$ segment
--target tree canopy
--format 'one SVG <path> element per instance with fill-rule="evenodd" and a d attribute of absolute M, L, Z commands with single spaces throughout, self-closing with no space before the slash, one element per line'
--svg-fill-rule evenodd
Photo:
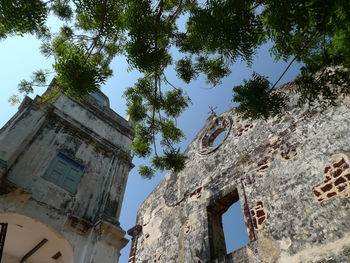
<path fill-rule="evenodd" d="M 320 102 L 324 105 L 334 104 L 339 94 L 349 94 L 350 40 L 350 2 L 346 0 L 46 0 L 0 0 L 0 40 L 14 35 L 34 34 L 43 41 L 41 52 L 46 56 L 52 56 L 56 60 L 53 66 L 57 85 L 68 94 L 81 98 L 87 94 L 96 91 L 113 74 L 109 64 L 115 56 L 126 55 L 130 69 L 138 69 L 144 75 L 131 87 L 127 88 L 124 95 L 127 101 L 128 113 L 135 123 L 133 147 L 134 153 L 140 157 L 151 157 L 151 166 L 140 166 L 139 173 L 146 178 L 152 177 L 155 169 L 179 171 L 184 167 L 185 159 L 176 145 L 185 135 L 176 126 L 176 119 L 192 102 L 183 89 L 176 87 L 166 79 L 165 68 L 174 66 L 178 77 L 188 84 L 203 73 L 208 83 L 214 86 L 219 84 L 222 78 L 231 74 L 230 69 L 239 58 L 252 66 L 253 56 L 261 45 L 268 41 L 272 41 L 271 55 L 278 59 L 291 60 L 289 66 L 296 61 L 303 64 L 294 92 L 299 93 L 299 104 Z M 264 76 L 254 73 L 251 79 L 233 88 L 233 101 L 238 102 L 237 112 L 247 119 L 266 118 L 283 112 L 289 96 L 275 88 L 279 81 L 272 83 Z M 35 85 L 45 85 L 48 72 L 40 70 L 33 73 L 31 81 L 23 80 L 19 85 L 20 92 L 30 93 Z M 49 15 L 55 15 L 65 22 L 58 33 L 51 33 L 46 24 Z M 161 135 L 162 154 L 156 151 L 156 137 Z M 175 59 L 170 48 L 177 48 L 180 58 Z M 186 29 L 180 31 L 178 23 L 185 23 Z"/>

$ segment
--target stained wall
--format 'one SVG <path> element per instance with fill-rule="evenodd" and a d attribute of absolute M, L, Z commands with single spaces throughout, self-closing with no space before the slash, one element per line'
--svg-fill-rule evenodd
<path fill-rule="evenodd" d="M 309 263 L 350 263 L 350 161 L 350 101 L 348 97 L 339 99 L 339 105 L 334 107 L 311 109 L 295 107 L 295 98 L 291 101 L 285 114 L 279 117 L 255 121 L 242 120 L 233 109 L 218 116 L 212 115 L 207 119 L 203 128 L 186 150 L 187 161 L 185 169 L 179 173 L 169 172 L 139 208 L 135 227 L 128 232 L 133 238 L 129 262 L 147 263 L 154 262 L 223 262 L 246 263 L 250 262 Z M 229 205 L 237 200 L 241 202 L 249 241 L 248 245 L 230 254 L 226 254 L 226 248 L 221 236 L 220 222 L 216 221 Z M 226 134 L 222 143 L 213 148 L 212 143 L 216 136 L 222 132 Z M 287 92 L 293 83 L 289 83 L 281 89 Z"/>
<path fill-rule="evenodd" d="M 111 110 L 108 105 L 102 105 L 92 97 L 88 97 L 81 101 L 60 94 L 53 101 L 45 102 L 45 96 L 37 97 L 33 100 L 26 98 L 21 105 L 17 113 L 0 131 L 0 160 L 1 166 L 0 173 L 1 177 L 0 190 L 0 220 L 4 220 L 2 215 L 24 216 L 45 224 L 51 229 L 58 232 L 71 245 L 74 252 L 73 263 L 100 262 L 117 262 L 120 254 L 120 250 L 129 241 L 124 237 L 125 231 L 120 228 L 118 221 L 129 171 L 133 166 L 131 160 L 131 145 L 132 139 L 130 123 Z M 71 192 L 48 180 L 44 176 L 53 160 L 58 154 L 62 154 L 85 168 L 76 191 Z M 50 94 L 50 88 L 46 94 Z M 12 223 L 6 221 L 0 223 Z"/>

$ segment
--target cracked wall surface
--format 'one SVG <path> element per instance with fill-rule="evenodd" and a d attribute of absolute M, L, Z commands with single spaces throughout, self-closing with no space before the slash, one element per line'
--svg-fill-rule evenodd
<path fill-rule="evenodd" d="M 187 262 L 223 262 L 246 263 L 250 262 L 327 263 L 350 263 L 350 203 L 349 197 L 350 117 L 349 98 L 341 98 L 337 106 L 326 108 L 316 108 L 311 111 L 306 108 L 298 108 L 293 105 L 295 97 L 282 117 L 250 122 L 239 118 L 233 109 L 218 116 L 214 114 L 208 118 L 203 128 L 185 152 L 188 158 L 185 169 L 178 174 L 169 172 L 139 208 L 136 221 L 137 231 L 131 231 L 133 247 L 130 256 L 129 262 L 145 263 L 157 262 L 178 263 Z M 211 218 L 209 213 L 213 213 L 213 204 L 219 207 L 223 200 L 236 190 L 244 212 L 248 236 L 250 241 L 248 245 L 230 254 L 216 257 L 211 246 Z M 211 143 L 220 132 L 226 132 L 223 141 L 215 147 Z M 287 91 L 292 82 L 281 88 Z"/>

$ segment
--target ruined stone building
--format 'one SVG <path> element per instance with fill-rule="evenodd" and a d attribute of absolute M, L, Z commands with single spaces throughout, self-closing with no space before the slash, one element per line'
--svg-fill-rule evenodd
<path fill-rule="evenodd" d="M 281 118 L 253 121 L 242 120 L 233 109 L 218 116 L 214 114 L 207 119 L 205 125 L 185 152 L 188 158 L 185 169 L 178 173 L 169 172 L 139 208 L 135 227 L 129 230 L 132 240 L 129 263 L 149 263 L 164 262 L 168 263 L 219 262 L 242 263 L 350 263 L 350 99 L 347 97 L 340 100 L 338 106 L 325 109 L 308 110 L 304 108 L 295 107 L 295 101 L 291 102 L 286 112 Z M 222 223 L 222 216 L 229 207 L 239 201 L 243 209 L 249 242 L 245 247 L 227 254 Z M 220 134 L 224 134 L 222 141 L 215 145 L 214 141 Z M 292 84 L 286 84 L 285 91 Z"/>
<path fill-rule="evenodd" d="M 0 131 L 0 221 L 1 225 L 0 242 L 0 253 L 3 263 L 33 262 L 38 263 L 118 263 L 120 251 L 126 244 L 125 233 L 120 227 L 118 220 L 129 171 L 132 167 L 131 158 L 131 127 L 129 123 L 109 108 L 108 98 L 101 93 L 95 93 L 80 101 L 61 95 L 51 103 L 43 102 L 38 95 L 34 100 L 26 97 L 20 106 L 18 111 Z"/>

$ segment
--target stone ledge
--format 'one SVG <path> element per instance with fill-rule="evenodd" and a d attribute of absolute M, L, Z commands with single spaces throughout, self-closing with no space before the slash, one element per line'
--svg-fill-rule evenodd
<path fill-rule="evenodd" d="M 113 247 L 121 249 L 126 246 L 129 241 L 128 239 L 124 238 L 126 232 L 118 226 L 114 225 L 103 220 L 101 221 L 100 221 L 96 224 L 96 228 L 100 235 L 99 240 L 100 238 L 100 241 L 104 242 Z"/>
<path fill-rule="evenodd" d="M 136 225 L 127 231 L 128 235 L 132 236 L 133 237 L 138 235 L 142 230 L 142 226 L 140 225 Z"/>

